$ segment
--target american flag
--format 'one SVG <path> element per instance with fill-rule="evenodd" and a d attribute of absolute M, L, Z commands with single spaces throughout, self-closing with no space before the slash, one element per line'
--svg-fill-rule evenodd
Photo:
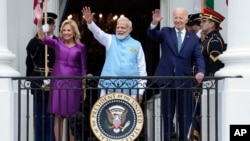
<path fill-rule="evenodd" d="M 38 3 L 39 5 L 40 3 L 41 8 L 43 8 L 43 4 L 44 0 L 34 0 L 33 7 L 33 11 Z M 35 18 L 33 22 L 35 24 L 37 24 L 37 19 Z"/>
<path fill-rule="evenodd" d="M 34 10 L 37 4 L 39 4 L 40 4 L 40 5 L 42 9 L 44 0 L 34 0 L 33 7 Z"/>

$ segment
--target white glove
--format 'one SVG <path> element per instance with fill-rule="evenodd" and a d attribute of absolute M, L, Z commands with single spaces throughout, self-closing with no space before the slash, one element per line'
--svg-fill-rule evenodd
<path fill-rule="evenodd" d="M 49 24 L 44 24 L 42 27 L 44 33 L 47 33 L 49 30 Z"/>
<path fill-rule="evenodd" d="M 47 79 L 43 80 L 43 81 L 45 85 L 49 85 L 50 83 L 50 79 Z"/>

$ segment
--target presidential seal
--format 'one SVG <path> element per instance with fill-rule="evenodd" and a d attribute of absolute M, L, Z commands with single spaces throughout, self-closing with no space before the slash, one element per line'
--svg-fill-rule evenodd
<path fill-rule="evenodd" d="M 139 135 L 142 129 L 144 121 L 143 111 L 137 101 L 132 97 L 126 94 L 120 93 L 111 93 L 104 96 L 100 97 L 98 101 L 95 103 L 91 111 L 90 116 L 90 122 L 91 128 L 95 136 L 101 141 L 134 141 Z"/>

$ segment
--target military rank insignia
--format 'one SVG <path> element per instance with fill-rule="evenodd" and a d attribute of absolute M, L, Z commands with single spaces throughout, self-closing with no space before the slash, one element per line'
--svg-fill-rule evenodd
<path fill-rule="evenodd" d="M 100 97 L 99 99 L 94 105 L 91 111 L 90 118 L 90 122 L 91 128 L 94 134 L 100 141 L 104 140 L 115 141 L 120 141 L 124 140 L 129 141 L 134 141 L 139 135 L 142 129 L 144 121 L 143 112 L 140 106 L 136 100 L 132 97 L 126 94 L 120 93 L 113 93 Z"/>

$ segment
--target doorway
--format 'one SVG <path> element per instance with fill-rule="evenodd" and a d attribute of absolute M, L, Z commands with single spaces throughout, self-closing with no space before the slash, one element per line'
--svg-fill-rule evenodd
<path fill-rule="evenodd" d="M 88 59 L 87 63 L 88 67 L 88 72 L 95 76 L 99 76 L 104 62 L 105 56 L 105 48 L 94 39 L 92 34 L 87 28 L 86 24 L 82 18 L 81 10 L 83 6 L 90 6 L 92 11 L 95 15 L 96 24 L 103 30 L 109 33 L 115 33 L 115 29 L 116 21 L 112 20 L 113 17 L 123 15 L 127 17 L 132 21 L 133 25 L 133 31 L 131 32 L 131 36 L 136 39 L 140 41 L 143 47 L 145 55 L 148 75 L 153 75 L 153 74 L 158 63 L 159 57 L 159 45 L 147 37 L 147 29 L 151 21 L 152 13 L 151 11 L 156 8 L 159 8 L 160 1 L 154 0 L 104 0 L 83 0 L 85 1 L 79 0 L 69 0 L 67 4 L 66 10 L 63 19 L 67 19 L 67 16 L 72 15 L 72 18 L 77 21 L 82 37 L 82 41 L 87 47 L 88 52 L 87 55 Z M 102 18 L 99 18 L 99 14 L 102 14 Z"/>

